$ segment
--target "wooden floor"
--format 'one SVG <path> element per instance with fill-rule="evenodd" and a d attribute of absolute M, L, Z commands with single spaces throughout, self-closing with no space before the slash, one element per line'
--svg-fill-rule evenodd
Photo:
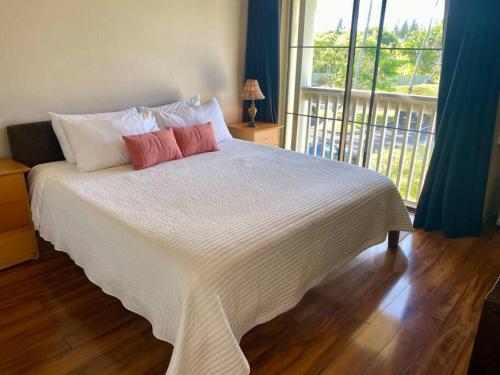
<path fill-rule="evenodd" d="M 399 251 L 387 251 L 384 244 L 370 249 L 334 273 L 320 286 L 309 292 L 295 309 L 249 332 L 243 339 L 241 344 L 254 374 L 396 374 L 411 373 L 434 374 L 465 374 L 483 299 L 500 273 L 500 233 L 492 226 L 483 237 L 454 240 L 445 239 L 441 234 L 418 231 L 403 239 Z M 152 337 L 150 324 L 144 319 L 124 309 L 118 300 L 105 294 L 87 280 L 83 272 L 65 254 L 54 251 L 50 244 L 40 240 L 41 259 L 0 272 L 0 374 L 165 374 L 173 347 Z"/>

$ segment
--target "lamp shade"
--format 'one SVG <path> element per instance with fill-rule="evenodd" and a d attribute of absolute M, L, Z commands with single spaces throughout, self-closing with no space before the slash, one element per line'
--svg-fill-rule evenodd
<path fill-rule="evenodd" d="M 243 100 L 260 100 L 265 99 L 265 97 L 262 92 L 259 86 L 258 80 L 248 79 L 246 82 L 240 97 Z"/>

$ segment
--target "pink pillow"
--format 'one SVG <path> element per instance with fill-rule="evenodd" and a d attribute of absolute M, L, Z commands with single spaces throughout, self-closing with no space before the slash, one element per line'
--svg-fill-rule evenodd
<path fill-rule="evenodd" d="M 178 145 L 184 157 L 200 153 L 215 151 L 220 151 L 215 136 L 213 127 L 211 123 L 189 126 L 183 127 L 172 127 Z"/>
<path fill-rule="evenodd" d="M 159 131 L 151 132 L 137 135 L 123 136 L 126 145 L 135 169 L 138 170 L 150 167 L 163 162 L 182 158 L 182 154 L 176 142 L 172 128 L 168 128 Z"/>

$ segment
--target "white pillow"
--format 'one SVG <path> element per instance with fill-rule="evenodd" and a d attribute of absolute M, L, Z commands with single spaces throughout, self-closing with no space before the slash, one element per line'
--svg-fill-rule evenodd
<path fill-rule="evenodd" d="M 52 113 L 48 113 L 51 117 L 52 122 L 52 126 L 60 145 L 65 158 L 70 164 L 74 164 L 76 161 L 73 150 L 72 150 L 70 145 L 66 134 L 62 124 L 63 120 L 78 120 L 105 119 L 109 119 L 119 117 L 126 115 L 137 114 L 136 108 L 132 108 L 118 112 L 102 113 L 93 114 L 73 115 L 65 115 Z"/>
<path fill-rule="evenodd" d="M 153 114 L 154 112 L 159 111 L 165 112 L 182 111 L 187 109 L 191 107 L 199 106 L 201 103 L 200 98 L 200 94 L 198 94 L 193 97 L 188 99 L 172 103 L 161 106 L 155 107 L 150 107 L 140 106 L 138 110 L 142 113 L 145 112 Z"/>
<path fill-rule="evenodd" d="M 77 168 L 79 172 L 87 172 L 119 165 L 125 164 L 130 162 L 130 158 L 124 141 L 121 135 L 135 135 L 159 130 L 154 117 L 144 114 L 136 114 L 118 118 L 104 119 L 85 119 L 81 120 L 65 119 L 63 125 L 76 158 Z"/>
<path fill-rule="evenodd" d="M 213 126 L 217 142 L 221 142 L 232 138 L 224 119 L 222 111 L 216 98 L 214 97 L 208 102 L 196 107 L 190 107 L 184 111 L 166 112 L 159 111 L 155 112 L 156 119 L 160 128 L 175 127 L 183 127 L 191 125 L 203 124 L 211 122 Z"/>

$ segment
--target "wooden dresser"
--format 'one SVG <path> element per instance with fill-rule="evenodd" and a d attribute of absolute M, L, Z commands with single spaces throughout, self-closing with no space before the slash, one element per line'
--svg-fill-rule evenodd
<path fill-rule="evenodd" d="M 242 123 L 233 124 L 228 126 L 229 130 L 233 137 L 244 140 L 260 144 L 268 145 L 276 147 L 279 147 L 281 130 L 282 126 L 276 124 L 260 122 L 257 122 L 257 127 L 255 128 L 248 127 L 246 122 Z"/>
<path fill-rule="evenodd" d="M 30 169 L 24 165 L 9 159 L 0 159 L 0 270 L 31 259 L 38 258 L 38 249 L 31 217 L 28 197 L 25 179 L 25 175 Z"/>

